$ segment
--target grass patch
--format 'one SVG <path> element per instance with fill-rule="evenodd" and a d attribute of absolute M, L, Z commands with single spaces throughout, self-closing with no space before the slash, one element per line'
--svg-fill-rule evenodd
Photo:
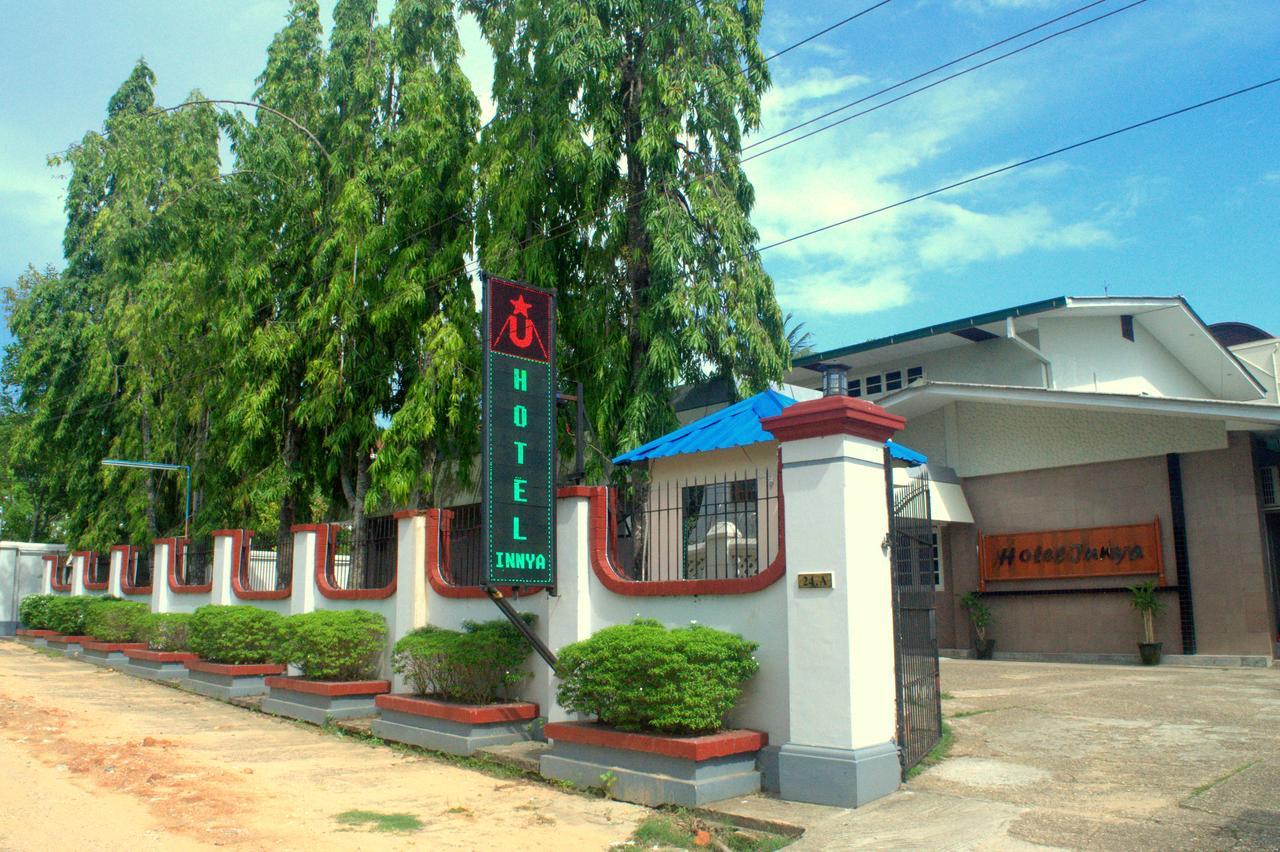
<path fill-rule="evenodd" d="M 1193 798 L 1197 797 L 1255 765 L 1258 761 L 1254 760 L 1246 763 L 1211 781 L 1196 787 L 1191 793 L 1188 798 Z"/>
<path fill-rule="evenodd" d="M 795 839 L 765 832 L 745 829 L 705 820 L 683 810 L 671 810 L 647 818 L 638 824 L 627 844 L 619 848 L 631 850 L 648 849 L 657 847 L 682 849 L 725 848 L 738 852 L 771 852 L 789 845 Z"/>
<path fill-rule="evenodd" d="M 967 718 L 994 712 L 1001 710 L 1010 708 L 991 708 L 987 709 L 982 709 L 956 712 L 951 714 L 950 718 L 957 719 Z"/>
<path fill-rule="evenodd" d="M 374 811 L 360 810 L 350 810 L 339 814 L 334 818 L 341 824 L 351 826 L 367 826 L 371 831 L 386 832 L 405 832 L 418 831 L 424 827 L 423 822 L 411 814 L 403 813 L 382 813 Z"/>
<path fill-rule="evenodd" d="M 942 725 L 942 732 L 938 741 L 918 764 L 910 769 L 907 775 L 908 781 L 915 777 L 928 768 L 938 764 L 947 757 L 954 743 L 954 734 L 951 726 L 944 721 Z"/>
<path fill-rule="evenodd" d="M 944 690 L 941 694 L 941 700 L 954 700 L 954 695 Z"/>

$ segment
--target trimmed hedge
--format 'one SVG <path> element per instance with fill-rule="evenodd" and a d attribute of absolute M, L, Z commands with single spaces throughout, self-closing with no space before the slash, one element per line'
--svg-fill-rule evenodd
<path fill-rule="evenodd" d="M 377 673 L 387 634 L 386 620 L 380 613 L 358 610 L 324 610 L 290 616 L 284 619 L 281 626 L 281 641 L 278 660 L 297 666 L 306 679 L 348 681 L 374 678 Z"/>
<path fill-rule="evenodd" d="M 90 606 L 104 599 L 93 596 L 70 596 L 56 595 L 47 603 L 46 614 L 47 629 L 51 629 L 66 635 L 85 635 L 85 616 Z"/>
<path fill-rule="evenodd" d="M 649 730 L 677 734 L 703 734 L 718 731 L 740 695 L 742 684 L 758 671 L 758 663 L 752 655 L 758 645 L 737 635 L 697 625 L 669 630 L 657 621 L 638 619 L 631 624 L 604 628 L 589 638 L 562 648 L 558 656 L 557 675 L 562 681 L 557 691 L 558 703 L 566 710 L 594 715 L 603 723 L 625 731 Z"/>
<path fill-rule="evenodd" d="M 143 638 L 149 645 L 152 650 L 178 652 L 189 650 L 189 627 L 192 616 L 190 613 L 151 613 L 145 621 Z"/>
<path fill-rule="evenodd" d="M 35 594 L 24 597 L 19 606 L 19 615 L 22 626 L 28 629 L 48 629 L 49 603 L 59 596 L 50 594 Z"/>
<path fill-rule="evenodd" d="M 257 664 L 277 661 L 281 640 L 281 617 L 278 613 L 247 605 L 208 605 L 197 608 L 193 614 L 188 627 L 189 649 L 207 661 L 226 664 Z"/>
<path fill-rule="evenodd" d="M 111 599 L 99 599 L 90 604 L 86 609 L 85 618 L 85 633 L 100 641 L 107 642 L 133 642 L 142 641 L 146 634 L 147 624 L 150 613 L 147 605 L 143 603 Z"/>
<path fill-rule="evenodd" d="M 463 623 L 464 631 L 454 631 L 429 626 L 417 629 L 407 634 L 396 643 L 393 664 L 396 672 L 405 675 L 418 694 L 440 696 L 447 699 L 472 704 L 493 703 L 508 689 L 531 675 L 520 669 L 532 651 L 523 636 L 505 619 L 480 623 L 469 621 Z M 533 614 L 523 614 L 526 623 L 533 624 Z"/>

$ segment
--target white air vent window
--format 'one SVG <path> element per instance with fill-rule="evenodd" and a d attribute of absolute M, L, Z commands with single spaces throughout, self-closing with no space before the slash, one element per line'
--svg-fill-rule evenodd
<path fill-rule="evenodd" d="M 1280 508 L 1280 466 L 1261 467 L 1260 473 L 1263 508 Z"/>

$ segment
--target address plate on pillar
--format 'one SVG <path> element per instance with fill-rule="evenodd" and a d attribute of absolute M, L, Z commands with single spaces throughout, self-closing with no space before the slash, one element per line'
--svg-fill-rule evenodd
<path fill-rule="evenodd" d="M 832 588 L 832 572 L 822 572 L 820 573 L 801 573 L 797 575 L 798 583 L 798 588 Z"/>

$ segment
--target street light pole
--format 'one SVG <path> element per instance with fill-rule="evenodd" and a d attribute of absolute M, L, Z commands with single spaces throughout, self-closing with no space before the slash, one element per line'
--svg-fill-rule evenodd
<path fill-rule="evenodd" d="M 191 510 L 191 485 L 190 466 L 177 464 L 133 460 L 111 459 L 102 459 L 101 464 L 105 466 L 113 466 L 133 468 L 183 471 L 185 475 L 186 497 L 184 520 L 184 538 L 189 538 L 189 525 Z"/>

